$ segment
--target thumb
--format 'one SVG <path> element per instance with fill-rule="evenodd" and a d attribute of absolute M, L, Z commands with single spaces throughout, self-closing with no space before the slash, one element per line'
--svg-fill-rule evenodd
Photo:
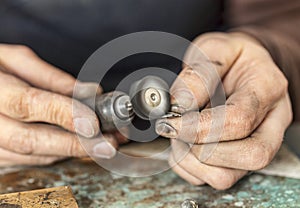
<path fill-rule="evenodd" d="M 71 97 L 73 96 L 78 99 L 83 99 L 92 96 L 96 94 L 101 94 L 102 90 L 100 86 L 96 83 L 86 83 L 77 81 L 76 90 L 74 88 L 76 80 L 73 76 L 46 62 L 41 59 L 29 48 L 25 46 L 4 44 L 0 44 L 0 68 L 5 72 L 16 76 L 27 82 L 33 86 L 42 89 L 57 93 L 63 95 Z"/>
<path fill-rule="evenodd" d="M 210 99 L 210 98 L 214 93 L 219 83 L 237 59 L 242 49 L 241 44 L 231 39 L 230 35 L 223 33 L 210 33 L 203 35 L 196 39 L 187 50 L 184 60 L 184 68 L 175 81 L 170 89 L 172 109 L 173 112 L 183 113 L 190 110 L 195 110 L 204 107 Z"/>

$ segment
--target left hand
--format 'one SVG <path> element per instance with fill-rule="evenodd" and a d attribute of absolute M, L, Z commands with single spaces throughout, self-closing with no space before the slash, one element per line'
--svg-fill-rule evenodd
<path fill-rule="evenodd" d="M 79 140 L 77 134 L 87 138 L 98 138 L 97 140 L 93 139 L 87 139 L 86 141 L 98 142 L 93 147 L 93 156 L 97 158 L 112 158 L 116 153 L 116 149 L 119 143 L 127 140 L 119 133 L 110 133 L 99 136 L 99 121 L 94 111 L 78 101 L 87 98 L 96 94 L 100 95 L 102 91 L 98 83 L 94 83 L 80 82 L 73 77 L 62 70 L 46 62 L 39 57 L 29 47 L 18 45 L 0 44 L 0 167 L 5 166 L 28 165 L 47 165 L 67 157 L 86 157 L 87 153 Z M 77 81 L 77 86 L 75 90 L 74 86 Z"/>
<path fill-rule="evenodd" d="M 202 65 L 193 53 L 187 53 L 187 57 L 190 61 L 184 68 L 173 85 L 170 92 L 172 96 L 171 103 L 178 106 L 171 110 L 183 113 L 183 117 L 177 118 L 164 119 L 157 121 L 156 128 L 157 133 L 171 139 L 172 147 L 172 153 L 170 157 L 170 162 L 175 172 L 190 183 L 198 185 L 206 183 L 217 189 L 228 189 L 249 171 L 261 169 L 269 164 L 280 147 L 285 131 L 292 119 L 292 113 L 288 90 L 288 82 L 267 51 L 254 39 L 244 34 L 238 33 L 208 33 L 197 38 L 193 43 L 207 55 L 210 62 L 216 65 L 217 77 Z M 214 91 L 218 84 L 218 76 L 222 83 L 226 97 L 226 104 L 211 108 L 209 104 L 210 98 L 207 89 Z M 221 127 L 222 131 L 220 135 L 209 135 L 209 131 L 218 131 Z M 225 116 L 223 124 L 221 121 L 220 116 Z M 209 154 L 205 155 L 205 151 L 210 149 Z M 198 109 L 202 109 L 199 114 Z"/>

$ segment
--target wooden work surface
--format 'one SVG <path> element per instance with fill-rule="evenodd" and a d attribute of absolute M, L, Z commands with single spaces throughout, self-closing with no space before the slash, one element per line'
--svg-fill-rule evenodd
<path fill-rule="evenodd" d="M 0 195 L 0 207 L 3 208 L 56 208 L 63 207 L 74 208 L 78 208 L 78 206 L 70 188 L 70 187 L 66 186 L 62 186 L 64 187 L 59 187 L 42 189 L 30 191 L 20 192 Z"/>

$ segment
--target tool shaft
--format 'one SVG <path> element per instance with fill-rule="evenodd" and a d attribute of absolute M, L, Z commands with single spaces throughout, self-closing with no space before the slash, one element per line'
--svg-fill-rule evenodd
<path fill-rule="evenodd" d="M 151 120 L 159 118 L 167 113 L 170 107 L 169 101 L 168 86 L 163 80 L 157 77 L 153 76 L 147 76 L 142 79 L 132 84 L 130 91 L 130 96 L 120 91 L 114 91 L 107 93 L 91 98 L 84 100 L 83 102 L 92 108 L 96 113 L 99 119 L 102 132 L 107 132 L 117 130 L 130 125 L 132 120 L 135 115 L 147 120 Z"/>
<path fill-rule="evenodd" d="M 95 111 L 100 121 L 101 130 L 104 132 L 112 131 L 129 125 L 133 119 L 134 115 L 130 98 L 127 94 L 119 91 L 114 91 L 112 92 L 106 93 L 84 101 L 88 105 Z"/>

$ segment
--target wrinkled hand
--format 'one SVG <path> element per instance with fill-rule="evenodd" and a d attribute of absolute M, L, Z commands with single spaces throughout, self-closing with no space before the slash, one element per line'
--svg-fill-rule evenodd
<path fill-rule="evenodd" d="M 206 183 L 217 189 L 228 189 L 249 171 L 258 170 L 269 164 L 281 145 L 285 131 L 292 119 L 292 113 L 288 91 L 288 83 L 284 76 L 275 64 L 267 51 L 254 39 L 246 35 L 238 33 L 227 34 L 223 33 L 210 33 L 199 37 L 194 42 L 207 56 L 210 62 L 214 64 L 219 78 L 222 82 L 226 97 L 225 104 L 215 107 L 210 107 L 209 89 L 214 91 L 218 84 L 218 77 L 200 64 L 192 50 L 188 50 L 186 60 L 189 60 L 189 64 L 184 66 L 184 68 L 171 88 L 171 103 L 176 105 L 172 111 L 184 112 L 183 116 L 179 118 L 164 119 L 157 121 L 156 130 L 160 135 L 171 138 L 172 148 L 172 153 L 170 157 L 170 162 L 175 172 L 190 183 L 199 185 Z M 221 130 L 221 135 L 209 134 L 209 131 L 217 132 Z M 201 109 L 200 113 L 196 110 Z"/>
<path fill-rule="evenodd" d="M 81 146 L 75 132 L 85 137 L 90 138 L 96 136 L 99 132 L 99 122 L 94 112 L 86 106 L 76 100 L 72 99 L 73 94 L 78 99 L 82 99 L 102 92 L 97 83 L 86 83 L 78 82 L 76 92 L 73 91 L 76 80 L 70 75 L 41 60 L 33 51 L 24 46 L 0 44 L 0 154 L 0 166 L 19 165 L 37 165 L 48 164 L 66 157 L 74 156 L 79 157 L 87 155 Z M 96 154 L 107 158 L 111 157 L 116 153 L 113 147 L 117 147 L 116 135 L 106 135 L 99 146 Z M 74 113 L 72 109 L 75 105 Z"/>

